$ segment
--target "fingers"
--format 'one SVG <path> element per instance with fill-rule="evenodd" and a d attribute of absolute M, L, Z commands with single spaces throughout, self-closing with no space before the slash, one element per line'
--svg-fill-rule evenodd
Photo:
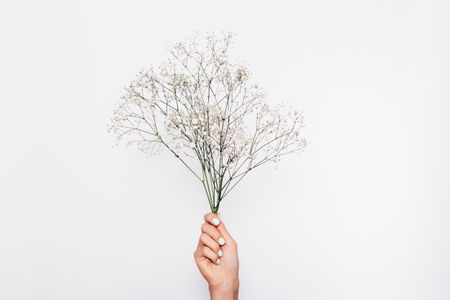
<path fill-rule="evenodd" d="M 208 223 L 204 223 L 203 225 L 202 223 L 202 233 L 207 235 L 213 239 L 216 242 L 214 246 L 218 245 L 218 246 L 224 245 L 225 241 L 225 240 L 222 236 L 222 235 L 217 228 Z M 216 249 L 212 248 L 217 253 L 219 257 L 223 257 L 223 253 L 219 246 L 219 250 L 218 248 L 217 252 Z"/>
<path fill-rule="evenodd" d="M 219 244 L 221 246 L 225 245 L 226 243 L 226 239 L 223 235 L 219 228 L 222 224 L 222 223 L 219 218 L 219 216 L 211 213 L 209 213 L 204 216 L 207 225 L 214 226 L 216 230 L 213 232 L 215 239 Z M 210 227 L 204 226 L 210 229 L 211 231 Z"/>
<path fill-rule="evenodd" d="M 220 218 L 220 214 L 216 215 L 212 213 L 209 213 L 204 216 L 205 221 L 212 225 L 216 227 L 216 228 L 220 233 L 223 239 L 224 240 L 221 240 L 217 239 L 221 246 L 227 244 L 227 243 L 231 244 L 235 244 L 234 240 L 227 230 L 224 224 L 221 220 Z"/>
<path fill-rule="evenodd" d="M 222 238 L 222 235 L 218 229 L 212 225 L 208 223 L 204 223 L 201 228 L 202 232 L 207 234 L 217 242 L 219 243 L 220 238 Z"/>
<path fill-rule="evenodd" d="M 212 263 L 216 264 L 220 264 L 220 259 L 218 258 L 222 256 L 222 252 L 218 243 L 210 236 L 206 233 L 202 233 L 199 240 L 199 244 L 195 253 L 195 256 L 197 260 L 201 260 L 201 258 L 205 258 L 209 259 Z"/>
<path fill-rule="evenodd" d="M 220 220 L 218 216 L 212 213 L 209 213 L 204 216 L 205 221 L 209 223 L 214 226 L 218 226 L 220 224 Z"/>
<path fill-rule="evenodd" d="M 218 253 L 220 249 L 219 243 L 217 242 L 211 237 L 207 234 L 206 233 L 202 233 L 200 237 L 200 242 L 205 246 L 209 247 L 210 249 L 216 253 Z"/>
<path fill-rule="evenodd" d="M 204 216 L 206 222 L 201 226 L 202 233 L 200 237 L 197 249 L 194 254 L 197 261 L 200 262 L 206 262 L 208 260 L 215 264 L 220 264 L 220 259 L 224 254 L 225 249 L 228 247 L 235 248 L 236 243 L 235 242 L 227 230 L 220 218 L 220 215 L 216 215 L 211 213 L 209 213 Z M 225 247 L 223 251 L 221 246 Z"/>
<path fill-rule="evenodd" d="M 220 264 L 220 259 L 217 253 L 216 253 L 208 247 L 206 246 L 199 246 L 195 252 L 194 254 L 195 258 L 197 261 L 201 261 L 203 259 L 209 259 L 212 263 L 216 264 Z"/>

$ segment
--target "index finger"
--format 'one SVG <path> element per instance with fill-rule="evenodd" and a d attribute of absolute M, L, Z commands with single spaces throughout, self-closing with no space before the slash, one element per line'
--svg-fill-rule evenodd
<path fill-rule="evenodd" d="M 233 241 L 233 239 L 230 234 L 227 230 L 224 224 L 220 218 L 220 213 L 218 214 L 209 213 L 204 216 L 205 221 L 215 226 L 219 231 L 225 239 L 225 240 L 229 242 Z"/>
<path fill-rule="evenodd" d="M 218 215 L 211 213 L 209 213 L 204 216 L 205 221 L 216 227 L 220 224 L 220 220 Z"/>

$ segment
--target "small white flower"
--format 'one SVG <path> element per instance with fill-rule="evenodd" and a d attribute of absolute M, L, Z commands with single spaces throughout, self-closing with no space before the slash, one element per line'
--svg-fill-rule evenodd
<path fill-rule="evenodd" d="M 208 38 L 204 48 L 194 39 L 175 44 L 170 51 L 175 58 L 154 69 L 150 68 L 141 71 L 126 89 L 113 116 L 110 131 L 131 145 L 135 145 L 142 151 L 157 155 L 160 149 L 169 149 L 196 176 L 201 180 L 198 172 L 196 159 L 200 159 L 201 166 L 207 166 L 207 170 L 215 181 L 209 182 L 211 192 L 220 185 L 216 178 L 223 177 L 223 182 L 232 181 L 228 187 L 256 166 L 269 162 L 277 162 L 283 155 L 297 151 L 302 151 L 306 145 L 306 140 L 300 137 L 300 130 L 303 126 L 303 115 L 284 104 L 276 107 L 269 106 L 265 101 L 265 93 L 257 85 L 250 83 L 249 72 L 246 67 L 231 61 L 227 54 L 232 35 L 228 34 L 221 38 L 212 35 Z M 222 195 L 227 195 L 230 190 L 224 190 Z M 212 203 L 213 208 L 218 203 Z"/>

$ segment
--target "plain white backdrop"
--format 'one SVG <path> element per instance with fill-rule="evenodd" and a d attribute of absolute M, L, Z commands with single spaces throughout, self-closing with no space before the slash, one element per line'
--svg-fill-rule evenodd
<path fill-rule="evenodd" d="M 247 61 L 256 81 L 269 92 L 269 103 L 289 102 L 304 112 L 309 146 L 302 155 L 284 158 L 275 170 L 271 165 L 255 171 L 221 204 L 223 219 L 239 244 L 241 268 L 241 299 L 450 299 L 450 1 L 209 1 L 72 1 L 9 1 L 0 3 L 0 299 L 208 299 L 207 285 L 196 269 L 193 258 L 202 219 L 209 208 L 201 187 L 173 157 L 166 155 L 151 159 L 128 147 L 112 148 L 114 140 L 106 131 L 113 107 L 123 89 L 140 69 L 167 59 L 166 45 L 198 32 L 235 31 L 236 35 L 233 57 Z"/>

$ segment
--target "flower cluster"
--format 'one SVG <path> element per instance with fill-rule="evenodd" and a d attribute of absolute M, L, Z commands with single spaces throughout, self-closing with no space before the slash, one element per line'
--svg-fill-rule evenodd
<path fill-rule="evenodd" d="M 222 200 L 251 170 L 268 162 L 276 162 L 284 155 L 302 150 L 306 145 L 306 140 L 300 136 L 300 129 L 304 126 L 302 114 L 286 106 L 272 107 L 265 103 L 265 93 L 256 85 L 251 83 L 249 72 L 245 66 L 233 64 L 228 57 L 228 51 L 231 45 L 232 35 L 228 34 L 220 38 L 211 35 L 207 37 L 205 45 L 201 45 L 194 39 L 175 44 L 170 49 L 171 58 L 156 70 L 150 68 L 139 72 L 134 81 L 129 85 L 114 112 L 110 129 L 120 140 L 124 139 L 130 144 L 136 144 L 143 152 L 158 153 L 161 148 L 165 148 L 175 155 L 203 185 L 212 212 L 217 212 Z"/>

